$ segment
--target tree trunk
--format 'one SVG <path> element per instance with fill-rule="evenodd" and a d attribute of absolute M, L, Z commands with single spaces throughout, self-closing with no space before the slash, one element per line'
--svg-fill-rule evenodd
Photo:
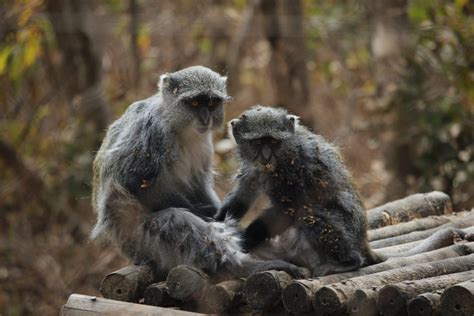
<path fill-rule="evenodd" d="M 396 224 L 402 222 L 407 222 L 416 218 L 422 218 L 434 215 L 442 215 L 452 213 L 452 207 L 450 197 L 444 193 L 436 191 L 424 194 L 414 194 L 399 200 L 393 201 L 372 209 L 367 212 L 369 229 L 373 229 Z"/>
<path fill-rule="evenodd" d="M 450 274 L 413 281 L 406 281 L 394 284 L 387 285 L 381 288 L 378 293 L 377 306 L 379 311 L 385 316 L 408 315 L 407 307 L 407 303 L 409 299 L 413 298 L 422 293 L 436 291 L 455 284 L 469 280 L 474 278 L 474 271 L 467 271 L 463 272 Z"/>
<path fill-rule="evenodd" d="M 474 311 L 474 279 L 452 286 L 444 290 L 443 294 L 441 296 L 441 315 L 473 315 Z"/>
<path fill-rule="evenodd" d="M 306 49 L 301 0 L 284 0 L 276 2 L 271 0 L 262 0 L 260 8 L 263 15 L 264 31 L 271 50 L 271 56 L 269 64 L 272 82 L 273 82 L 275 98 L 274 104 L 279 107 L 283 107 L 300 116 L 306 125 L 313 126 L 314 120 L 310 106 L 310 94 L 306 64 Z"/>
<path fill-rule="evenodd" d="M 86 126 L 92 122 L 92 131 L 87 131 L 89 139 L 93 139 L 95 145 L 98 145 L 108 124 L 108 110 L 102 95 L 101 83 L 102 63 L 102 53 L 99 45 L 98 32 L 92 12 L 92 2 L 88 1 L 60 0 L 48 0 L 45 5 L 56 37 L 58 47 L 62 57 L 61 74 L 62 80 L 67 96 L 70 100 L 77 99 L 80 116 Z"/>
<path fill-rule="evenodd" d="M 311 311 L 312 309 L 311 301 L 314 294 L 318 290 L 323 286 L 329 284 L 343 281 L 348 279 L 376 273 L 384 271 L 396 269 L 416 264 L 437 261 L 445 259 L 468 255 L 474 253 L 474 242 L 469 243 L 460 243 L 444 248 L 408 257 L 392 258 L 384 262 L 378 264 L 365 267 L 354 271 L 320 277 L 312 280 L 295 280 L 285 287 L 282 294 L 283 302 L 287 310 L 295 314 Z"/>
<path fill-rule="evenodd" d="M 315 294 L 312 301 L 314 309 L 320 314 L 332 314 L 345 313 L 348 299 L 354 294 L 357 289 L 368 289 L 374 287 L 407 280 L 415 280 L 447 274 L 461 272 L 470 270 L 474 268 L 474 254 L 456 258 L 451 258 L 439 261 L 414 265 L 354 278 L 322 287 Z"/>

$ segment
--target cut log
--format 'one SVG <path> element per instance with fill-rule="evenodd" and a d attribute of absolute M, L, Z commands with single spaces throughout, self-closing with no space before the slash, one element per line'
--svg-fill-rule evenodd
<path fill-rule="evenodd" d="M 456 228 L 444 228 L 437 231 L 427 238 L 423 240 L 415 241 L 404 244 L 398 245 L 377 249 L 375 249 L 375 252 L 383 256 L 387 257 L 400 256 L 404 256 L 404 257 L 420 253 L 431 251 L 449 246 L 457 242 L 462 240 L 466 235 L 466 231 L 474 227 L 470 227 L 463 230 Z"/>
<path fill-rule="evenodd" d="M 469 211 L 462 212 L 454 213 L 451 215 L 435 216 L 431 216 L 426 218 L 416 219 L 409 222 L 405 222 L 397 224 L 374 229 L 368 231 L 368 237 L 369 241 L 373 241 L 397 236 L 410 233 L 416 231 L 422 231 L 433 228 L 438 227 L 442 225 L 456 220 L 463 217 L 474 213 Z"/>
<path fill-rule="evenodd" d="M 409 301 L 408 306 L 408 316 L 429 316 L 438 315 L 440 308 L 440 299 L 442 291 L 434 293 L 425 293 L 421 294 Z"/>
<path fill-rule="evenodd" d="M 434 233 L 444 228 L 452 227 L 455 228 L 464 228 L 474 226 L 474 212 L 470 213 L 470 214 L 466 216 L 453 220 L 439 227 L 429 229 L 422 231 L 418 231 L 393 237 L 378 240 L 370 243 L 371 247 L 374 249 L 386 247 L 403 244 L 424 239 L 430 237 Z"/>
<path fill-rule="evenodd" d="M 313 307 L 311 303 L 314 293 L 323 286 L 329 284 L 338 282 L 355 277 L 372 274 L 388 270 L 395 269 L 415 264 L 430 262 L 472 254 L 474 253 L 474 242 L 468 243 L 459 243 L 448 247 L 408 257 L 392 258 L 382 263 L 362 268 L 354 271 L 320 277 L 312 280 L 294 280 L 283 290 L 282 294 L 283 302 L 287 310 L 295 314 L 311 311 Z"/>
<path fill-rule="evenodd" d="M 415 280 L 452 273 L 467 271 L 474 268 L 474 254 L 466 256 L 446 259 L 434 262 L 424 263 L 395 269 L 364 276 L 357 277 L 329 285 L 324 286 L 315 293 L 312 302 L 317 314 L 341 314 L 346 312 L 346 304 L 350 296 L 354 294 L 357 289 L 371 288 L 375 286 L 381 286 L 406 280 Z"/>
<path fill-rule="evenodd" d="M 242 299 L 241 291 L 244 283 L 244 279 L 237 279 L 235 280 L 230 280 L 219 283 L 215 285 L 208 286 L 204 291 L 201 297 L 201 303 L 205 305 L 205 311 L 209 313 L 222 313 L 241 303 Z"/>
<path fill-rule="evenodd" d="M 291 282 L 292 278 L 290 275 L 283 271 L 275 271 L 266 271 L 254 274 L 248 278 L 244 284 L 242 292 L 244 300 L 253 311 L 263 311 L 271 309 L 280 303 L 282 290 L 285 287 Z"/>
<path fill-rule="evenodd" d="M 166 280 L 169 295 L 174 298 L 186 302 L 198 299 L 202 293 L 203 289 L 209 285 L 209 276 L 201 270 L 195 267 L 184 265 L 179 265 L 172 269 L 169 273 Z"/>
<path fill-rule="evenodd" d="M 77 294 L 72 294 L 65 305 L 61 308 L 60 315 L 65 316 L 101 315 L 136 315 L 141 316 L 150 315 L 173 316 L 184 316 L 203 315 L 194 313 L 146 305 L 122 302 L 119 301 Z"/>
<path fill-rule="evenodd" d="M 410 299 L 413 298 L 422 293 L 436 291 L 455 284 L 469 280 L 474 278 L 474 271 L 467 271 L 463 272 L 450 274 L 418 280 L 410 281 L 406 281 L 394 284 L 387 285 L 381 288 L 378 293 L 377 306 L 379 311 L 385 316 L 408 315 L 407 304 Z"/>
<path fill-rule="evenodd" d="M 171 297 L 168 292 L 167 286 L 165 281 L 160 282 L 152 284 L 146 288 L 144 295 L 144 304 L 150 305 L 164 307 L 180 306 L 182 302 Z"/>
<path fill-rule="evenodd" d="M 377 293 L 380 287 L 373 287 L 369 289 L 360 289 L 356 290 L 354 294 L 350 297 L 347 303 L 347 309 L 350 315 L 355 316 L 374 316 L 379 315 L 376 303 Z"/>
<path fill-rule="evenodd" d="M 111 273 L 105 277 L 101 284 L 100 291 L 105 298 L 121 301 L 132 302 L 137 302 L 142 297 L 146 287 L 155 281 L 155 277 L 151 268 L 146 265 L 131 265 Z"/>
<path fill-rule="evenodd" d="M 472 316 L 474 313 L 474 280 L 471 280 L 446 288 L 443 293 L 440 300 L 441 308 L 441 315 L 452 315 L 456 316 L 461 315 Z"/>
<path fill-rule="evenodd" d="M 442 192 L 434 191 L 426 194 L 414 194 L 402 199 L 394 201 L 372 209 L 367 212 L 369 229 L 373 229 L 396 224 L 402 222 L 407 222 L 416 218 L 423 218 L 434 215 L 452 214 L 452 205 L 449 196 Z"/>

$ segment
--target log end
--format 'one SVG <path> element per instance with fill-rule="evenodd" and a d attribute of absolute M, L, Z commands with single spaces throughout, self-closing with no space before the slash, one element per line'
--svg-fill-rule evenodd
<path fill-rule="evenodd" d="M 283 289 L 282 294 L 282 298 L 285 308 L 290 312 L 297 315 L 302 313 L 306 313 L 312 311 L 312 305 L 311 300 L 313 293 L 311 289 L 305 284 L 295 280 Z"/>
<path fill-rule="evenodd" d="M 409 301 L 407 309 L 408 309 L 408 314 L 412 316 L 429 316 L 434 315 L 434 308 L 431 301 L 427 298 L 423 296 L 419 296 Z"/>
<path fill-rule="evenodd" d="M 442 315 L 472 315 L 474 312 L 474 293 L 471 289 L 466 287 L 461 284 L 457 284 L 459 285 L 452 286 L 446 289 L 443 293 L 441 297 L 441 311 Z M 474 280 L 468 281 L 473 285 L 472 287 L 474 290 Z"/>
<path fill-rule="evenodd" d="M 378 315 L 376 304 L 376 290 L 374 289 L 372 290 L 357 290 L 350 298 L 347 303 L 347 309 L 350 315 L 355 316 L 359 316 Z"/>
<path fill-rule="evenodd" d="M 168 292 L 170 296 L 176 299 L 184 301 L 188 301 L 193 299 L 197 299 L 203 289 L 207 286 L 208 282 L 208 276 L 203 272 L 199 269 L 194 267 L 183 265 L 179 265 L 170 271 L 167 277 L 166 283 L 168 287 Z"/>
<path fill-rule="evenodd" d="M 407 300 L 405 296 L 400 292 L 396 286 L 392 285 L 388 285 L 380 289 L 378 295 L 377 306 L 380 312 L 385 316 L 398 315 L 403 314 L 406 308 L 407 304 Z"/>
<path fill-rule="evenodd" d="M 111 273 L 104 278 L 101 284 L 100 288 L 100 292 L 104 298 L 128 302 L 136 302 L 138 298 L 137 299 L 136 294 L 137 286 L 135 281 L 116 273 Z"/>
<path fill-rule="evenodd" d="M 335 315 L 344 314 L 344 305 L 347 300 L 345 295 L 330 287 L 324 286 L 314 294 L 312 301 L 313 308 L 320 314 L 327 315 L 325 314 Z"/>
<path fill-rule="evenodd" d="M 281 298 L 282 286 L 280 277 L 288 278 L 288 284 L 292 278 L 283 271 L 265 271 L 263 272 L 257 273 L 249 277 L 245 282 L 242 293 L 244 299 L 251 309 L 256 310 L 268 310 L 275 306 L 280 302 Z"/>
<path fill-rule="evenodd" d="M 144 295 L 144 302 L 146 305 L 150 305 L 164 307 L 168 307 L 177 306 L 181 303 L 173 298 L 168 294 L 167 286 L 165 282 L 156 283 L 152 284 L 146 288 Z"/>

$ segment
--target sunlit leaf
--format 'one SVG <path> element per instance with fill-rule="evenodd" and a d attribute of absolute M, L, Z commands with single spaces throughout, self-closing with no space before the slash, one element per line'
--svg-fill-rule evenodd
<path fill-rule="evenodd" d="M 4 46 L 0 51 L 0 74 L 2 74 L 6 72 L 6 69 L 9 58 L 12 52 L 14 47 L 12 46 Z"/>

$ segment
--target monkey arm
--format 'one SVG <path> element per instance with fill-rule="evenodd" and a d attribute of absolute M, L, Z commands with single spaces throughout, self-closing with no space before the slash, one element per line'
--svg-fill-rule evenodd
<path fill-rule="evenodd" d="M 246 213 L 252 204 L 260 193 L 259 182 L 254 174 L 240 174 L 237 178 L 237 184 L 232 190 L 226 197 L 222 206 L 218 213 L 215 217 L 217 221 L 222 221 L 228 216 L 237 219 L 241 219 Z"/>

